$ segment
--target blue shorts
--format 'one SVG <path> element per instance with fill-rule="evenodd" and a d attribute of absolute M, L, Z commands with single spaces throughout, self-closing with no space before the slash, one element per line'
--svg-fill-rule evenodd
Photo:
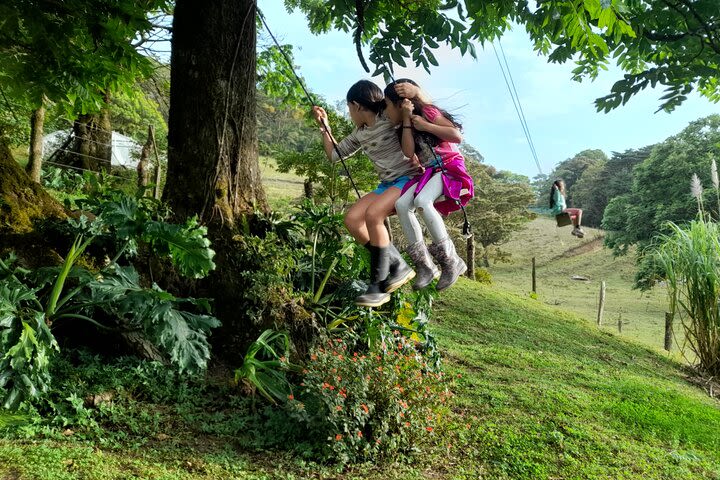
<path fill-rule="evenodd" d="M 405 185 L 406 183 L 410 181 L 411 177 L 407 176 L 402 176 L 390 181 L 382 181 L 374 191 L 373 189 L 373 193 L 380 195 L 388 189 L 392 187 L 396 187 L 401 190 Z"/>

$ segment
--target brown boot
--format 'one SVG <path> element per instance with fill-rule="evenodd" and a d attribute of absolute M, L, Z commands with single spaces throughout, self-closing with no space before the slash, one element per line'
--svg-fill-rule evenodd
<path fill-rule="evenodd" d="M 449 237 L 437 244 L 433 243 L 427 248 L 440 266 L 442 272 L 436 288 L 439 291 L 446 289 L 455 283 L 458 277 L 464 273 L 467 269 L 465 262 L 457 254 L 452 240 Z"/>
<path fill-rule="evenodd" d="M 422 289 L 429 285 L 433 279 L 440 277 L 440 272 L 433 262 L 426 245 L 421 241 L 407 247 L 406 251 L 411 258 L 417 273 L 413 287 L 413 289 L 418 290 Z"/>

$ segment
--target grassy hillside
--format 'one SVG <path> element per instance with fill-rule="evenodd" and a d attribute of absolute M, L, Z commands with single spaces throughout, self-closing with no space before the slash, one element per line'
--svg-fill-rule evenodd
<path fill-rule="evenodd" d="M 664 330 L 664 313 L 667 308 L 666 291 L 661 287 L 645 293 L 632 289 L 636 267 L 634 251 L 623 257 L 614 257 L 610 251 L 603 247 L 603 231 L 587 228 L 584 240 L 570 235 L 571 227 L 557 228 L 553 219 L 541 217 L 528 224 L 526 229 L 515 234 L 511 242 L 501 248 L 511 253 L 510 262 L 494 264 L 489 269 L 496 283 L 505 289 L 526 296 L 531 290 L 531 258 L 536 257 L 537 294 L 542 302 L 576 313 L 595 325 L 601 281 L 606 281 L 606 299 L 602 330 L 617 333 L 618 318 L 622 319 L 622 336 L 636 340 L 658 349 L 663 348 Z M 589 280 L 572 280 L 577 275 Z"/>
<path fill-rule="evenodd" d="M 276 209 L 281 209 L 293 202 L 301 198 L 304 194 L 303 179 L 293 173 L 282 173 L 277 171 L 277 165 L 274 159 L 267 157 L 261 157 L 260 162 L 261 174 L 265 191 L 271 208 Z"/>
<path fill-rule="evenodd" d="M 527 228 L 513 235 L 512 240 L 501 248 L 511 254 L 509 262 L 493 264 L 489 270 L 496 284 L 506 290 L 522 295 L 528 295 L 531 290 L 531 258 L 536 256 L 536 269 L 538 297 L 541 301 L 575 313 L 592 323 L 596 323 L 600 283 L 606 281 L 606 301 L 602 327 L 603 331 L 618 333 L 618 319 L 622 320 L 622 336 L 638 341 L 657 349 L 662 349 L 664 338 L 664 313 L 667 307 L 666 293 L 661 287 L 645 293 L 632 289 L 636 267 L 634 252 L 630 252 L 627 256 L 615 258 L 608 249 L 603 248 L 603 231 L 587 228 L 584 240 L 570 235 L 571 227 L 557 228 L 553 219 L 540 217 L 528 224 Z M 303 193 L 303 179 L 291 173 L 277 173 L 274 161 L 270 158 L 261 158 L 263 181 L 272 207 L 282 207 L 301 197 Z M 588 281 L 572 280 L 574 275 L 586 277 Z M 675 346 L 673 355 L 679 358 L 679 352 Z M 682 336 L 678 333 L 678 341 L 682 341 Z"/>
<path fill-rule="evenodd" d="M 132 410 L 137 418 L 126 426 L 114 422 L 112 429 L 127 429 L 127 438 L 118 445 L 105 446 L 97 439 L 83 440 L 79 434 L 42 441 L 42 432 L 28 440 L 0 440 L 0 479 L 92 479 L 151 478 L 174 479 L 261 478 L 443 478 L 544 479 L 570 478 L 697 479 L 720 478 L 720 405 L 703 391 L 689 384 L 679 364 L 651 350 L 596 329 L 583 319 L 535 300 L 508 293 L 499 287 L 462 280 L 438 300 L 433 323 L 449 374 L 454 378 L 454 398 L 442 428 L 433 432 L 421 455 L 404 465 L 363 465 L 340 471 L 277 450 L 249 449 L 247 439 L 255 409 L 243 411 L 223 398 L 210 398 L 197 406 L 149 404 L 138 400 Z"/>

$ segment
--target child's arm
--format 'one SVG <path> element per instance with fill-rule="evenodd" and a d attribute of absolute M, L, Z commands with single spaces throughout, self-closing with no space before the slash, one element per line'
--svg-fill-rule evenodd
<path fill-rule="evenodd" d="M 463 138 L 458 128 L 449 120 L 441 114 L 438 114 L 433 120 L 432 122 L 419 115 L 412 115 L 412 122 L 415 129 L 421 131 L 426 131 L 434 135 L 440 139 L 452 143 L 461 143 Z"/>
<path fill-rule="evenodd" d="M 323 138 L 324 149 L 328 159 L 333 160 L 333 153 L 335 140 L 332 134 L 329 126 L 327 114 L 323 108 L 318 106 L 313 106 L 312 111 L 315 119 L 321 127 L 322 138 Z"/>
<path fill-rule="evenodd" d="M 404 99 L 401 105 L 402 119 L 401 127 L 402 131 L 401 140 L 401 147 L 404 155 L 407 157 L 412 159 L 415 154 L 415 144 L 412 123 L 412 112 L 414 107 L 412 102 L 408 99 Z"/>

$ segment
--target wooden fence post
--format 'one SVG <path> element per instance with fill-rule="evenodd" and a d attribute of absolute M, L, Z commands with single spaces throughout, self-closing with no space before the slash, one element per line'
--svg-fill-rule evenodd
<path fill-rule="evenodd" d="M 532 292 L 536 294 L 536 258 L 532 256 Z"/>
<path fill-rule="evenodd" d="M 671 351 L 672 341 L 672 332 L 673 316 L 671 312 L 665 312 L 665 327 L 664 348 L 667 352 Z"/>
<path fill-rule="evenodd" d="M 467 238 L 466 245 L 467 252 L 466 259 L 467 268 L 466 275 L 467 277 L 474 280 L 475 278 L 475 251 L 474 234 L 469 234 L 471 235 Z"/>
<path fill-rule="evenodd" d="M 603 280 L 601 283 L 598 309 L 597 320 L 597 324 L 598 326 L 602 325 L 602 318 L 604 309 L 605 299 L 605 292 L 606 284 Z"/>
<path fill-rule="evenodd" d="M 150 135 L 152 139 L 152 142 L 156 159 L 156 163 L 155 182 L 153 195 L 155 199 L 160 199 L 160 190 L 161 170 L 160 159 L 159 154 L 157 148 L 157 143 L 155 137 L 155 130 L 153 125 L 150 125 Z"/>
<path fill-rule="evenodd" d="M 622 333 L 622 313 L 620 313 L 618 317 L 618 333 Z"/>

